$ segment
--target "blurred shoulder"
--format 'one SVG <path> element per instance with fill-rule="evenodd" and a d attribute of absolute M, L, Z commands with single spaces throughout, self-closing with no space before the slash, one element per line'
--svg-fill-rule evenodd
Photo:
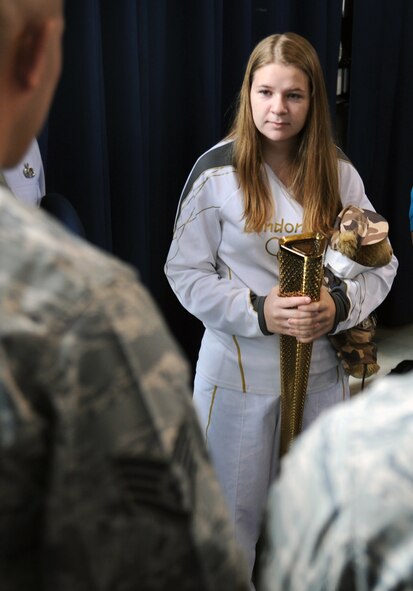
<path fill-rule="evenodd" d="M 15 298 L 16 284 L 25 296 L 19 309 L 15 306 L 16 312 L 26 313 L 26 303 L 30 300 L 32 309 L 36 311 L 40 322 L 50 323 L 57 322 L 63 327 L 73 318 L 80 314 L 99 314 L 106 317 L 108 323 L 115 323 L 121 332 L 132 337 L 132 333 L 147 334 L 166 330 L 161 316 L 153 299 L 140 280 L 136 269 L 71 233 L 40 209 L 28 208 L 19 203 L 5 189 L 0 189 L 0 256 L 2 272 L 0 276 L 0 289 L 6 301 Z"/>

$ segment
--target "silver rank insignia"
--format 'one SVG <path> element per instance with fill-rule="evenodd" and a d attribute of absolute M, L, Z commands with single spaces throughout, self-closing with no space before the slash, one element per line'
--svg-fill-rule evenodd
<path fill-rule="evenodd" d="M 27 178 L 34 178 L 36 175 L 36 173 L 29 163 L 24 163 L 23 173 L 26 179 Z"/>

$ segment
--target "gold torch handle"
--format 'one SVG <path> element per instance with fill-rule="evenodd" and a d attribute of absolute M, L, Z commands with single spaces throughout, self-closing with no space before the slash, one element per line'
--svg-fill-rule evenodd
<path fill-rule="evenodd" d="M 312 343 L 298 343 L 296 338 L 288 335 L 280 335 L 281 419 L 280 456 L 284 455 L 288 450 L 294 438 L 300 433 L 305 402 L 312 351 Z M 326 237 L 319 233 L 309 233 L 280 238 L 280 250 L 278 255 L 280 280 L 280 296 L 308 295 L 314 301 L 319 300 L 323 273 L 323 256 L 327 241 Z"/>

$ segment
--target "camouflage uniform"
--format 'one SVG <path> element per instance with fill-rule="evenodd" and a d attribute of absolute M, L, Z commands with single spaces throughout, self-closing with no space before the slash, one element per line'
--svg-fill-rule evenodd
<path fill-rule="evenodd" d="M 401 591 L 413 589 L 413 376 L 411 372 L 403 377 L 388 377 L 377 381 L 364 393 L 349 403 L 327 412 L 300 437 L 284 461 L 280 479 L 271 491 L 267 519 L 267 543 L 262 566 L 260 591 Z"/>
<path fill-rule="evenodd" d="M 343 277 L 350 279 L 372 268 L 387 265 L 391 259 L 393 252 L 388 239 L 388 223 L 381 215 L 374 211 L 363 209 L 353 205 L 345 208 L 338 214 L 325 258 L 325 283 L 330 290 L 345 290 L 345 284 L 339 279 Z M 376 317 L 373 312 L 369 316 L 353 327 L 329 336 L 330 341 L 337 353 L 347 374 L 363 379 L 377 373 L 380 368 L 377 362 L 377 347 L 373 340 L 376 327 Z"/>
<path fill-rule="evenodd" d="M 0 534 L 0 587 L 2 591 L 125 591 L 170 589 L 223 591 L 248 589 L 244 565 L 235 544 L 224 504 L 208 459 L 187 388 L 188 369 L 152 301 L 130 268 L 65 232 L 42 213 L 26 209 L 0 189 Z"/>

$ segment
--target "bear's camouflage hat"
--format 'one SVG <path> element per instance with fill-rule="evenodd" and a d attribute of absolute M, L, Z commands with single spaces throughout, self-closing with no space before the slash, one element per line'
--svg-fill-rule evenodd
<path fill-rule="evenodd" d="M 351 205 L 342 210 L 337 217 L 334 228 L 334 232 L 330 240 L 330 245 L 333 250 L 338 250 L 338 242 L 340 233 L 351 232 L 357 237 L 358 246 L 365 246 L 378 243 L 387 238 L 389 229 L 388 222 L 381 215 L 374 211 L 364 209 Z"/>

